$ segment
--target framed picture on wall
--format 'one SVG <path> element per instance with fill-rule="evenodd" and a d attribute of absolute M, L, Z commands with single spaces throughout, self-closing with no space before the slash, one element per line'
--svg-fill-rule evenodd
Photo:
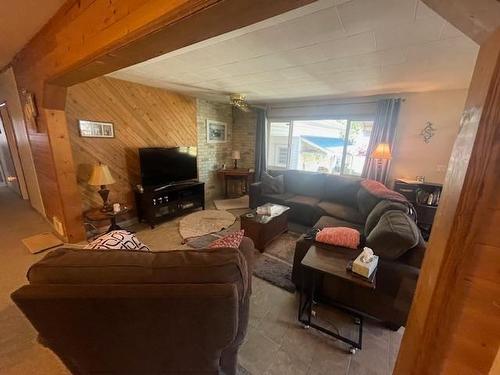
<path fill-rule="evenodd" d="M 227 124 L 223 122 L 212 120 L 206 120 L 207 130 L 207 143 L 223 143 L 227 142 Z"/>
<path fill-rule="evenodd" d="M 113 123 L 109 122 L 103 122 L 83 120 L 78 120 L 79 128 L 79 132 L 81 137 L 101 138 L 114 138 L 115 136 L 114 131 L 114 127 Z"/>

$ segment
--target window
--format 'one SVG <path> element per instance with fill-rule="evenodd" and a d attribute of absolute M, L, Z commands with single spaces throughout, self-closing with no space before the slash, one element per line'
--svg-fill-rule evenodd
<path fill-rule="evenodd" d="M 289 138 L 290 126 L 290 122 L 274 122 L 270 125 L 267 151 L 268 149 L 267 161 L 268 167 L 272 169 L 283 169 L 287 168 L 288 162 Z"/>
<path fill-rule="evenodd" d="M 282 169 L 286 168 L 300 170 L 338 174 L 360 176 L 366 160 L 368 146 L 373 126 L 373 121 L 350 119 L 327 119 L 323 120 L 299 120 L 284 122 L 270 122 L 268 145 L 268 168 Z"/>
<path fill-rule="evenodd" d="M 277 147 L 277 165 L 284 167 L 286 167 L 287 163 L 288 155 L 288 146 L 286 145 L 280 145 L 278 146 Z"/>

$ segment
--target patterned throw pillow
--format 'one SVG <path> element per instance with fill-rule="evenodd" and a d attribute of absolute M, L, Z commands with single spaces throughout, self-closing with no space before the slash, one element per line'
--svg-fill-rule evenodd
<path fill-rule="evenodd" d="M 95 249 L 99 250 L 106 249 L 131 250 L 138 250 L 151 251 L 148 247 L 138 240 L 135 234 L 129 232 L 125 230 L 115 230 L 108 233 L 102 235 L 94 240 L 84 247 L 86 249 Z"/>
<path fill-rule="evenodd" d="M 234 248 L 238 249 L 242 241 L 244 234 L 244 230 L 239 230 L 241 231 L 238 231 L 221 238 L 214 241 L 209 245 L 209 248 Z"/>
<path fill-rule="evenodd" d="M 336 246 L 340 246 L 349 248 L 353 249 L 357 249 L 360 244 L 360 233 L 356 230 L 351 228 L 345 227 L 328 227 L 323 229 L 316 234 L 316 241 Z"/>

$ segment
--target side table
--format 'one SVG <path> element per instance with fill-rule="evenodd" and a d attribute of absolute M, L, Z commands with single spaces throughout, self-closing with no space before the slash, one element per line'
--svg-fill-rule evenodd
<path fill-rule="evenodd" d="M 242 193 L 247 194 L 249 189 L 249 184 L 253 181 L 254 173 L 248 169 L 240 168 L 229 168 L 225 169 L 218 169 L 217 174 L 223 178 L 225 197 L 228 198 L 228 184 L 229 180 L 238 180 L 243 182 L 243 189 Z"/>
<path fill-rule="evenodd" d="M 354 341 L 347 337 L 341 335 L 328 329 L 313 321 L 314 312 L 313 307 L 317 284 L 317 280 L 325 275 L 336 278 L 339 278 L 366 288 L 375 289 L 376 285 L 375 275 L 373 275 L 373 282 L 356 275 L 347 269 L 348 264 L 361 252 L 359 251 L 355 252 L 350 256 L 327 249 L 324 249 L 316 245 L 312 245 L 301 262 L 303 275 L 303 280 L 300 294 L 298 314 L 298 320 L 307 328 L 312 327 L 324 333 L 342 341 L 350 345 L 350 351 L 353 355 L 357 349 L 362 349 L 363 318 L 364 314 L 361 312 L 332 300 L 328 300 L 326 304 L 337 308 L 351 315 L 355 320 L 358 325 L 358 340 Z"/>
<path fill-rule="evenodd" d="M 121 216 L 129 212 L 128 208 L 122 205 L 121 211 L 117 212 L 110 211 L 104 212 L 99 208 L 95 208 L 85 211 L 84 214 L 85 219 L 95 222 L 106 221 L 110 221 L 110 226 L 106 232 L 110 232 L 114 230 L 118 230 L 123 229 L 116 223 L 117 217 Z"/>

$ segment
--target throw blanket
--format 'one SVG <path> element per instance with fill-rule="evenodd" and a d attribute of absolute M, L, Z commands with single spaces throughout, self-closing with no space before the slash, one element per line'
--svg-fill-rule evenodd
<path fill-rule="evenodd" d="M 407 204 L 408 202 L 407 198 L 401 194 L 395 191 L 388 189 L 386 186 L 379 182 L 374 180 L 363 180 L 360 185 L 371 194 L 381 199 L 385 199 L 389 200 L 403 203 Z"/>

